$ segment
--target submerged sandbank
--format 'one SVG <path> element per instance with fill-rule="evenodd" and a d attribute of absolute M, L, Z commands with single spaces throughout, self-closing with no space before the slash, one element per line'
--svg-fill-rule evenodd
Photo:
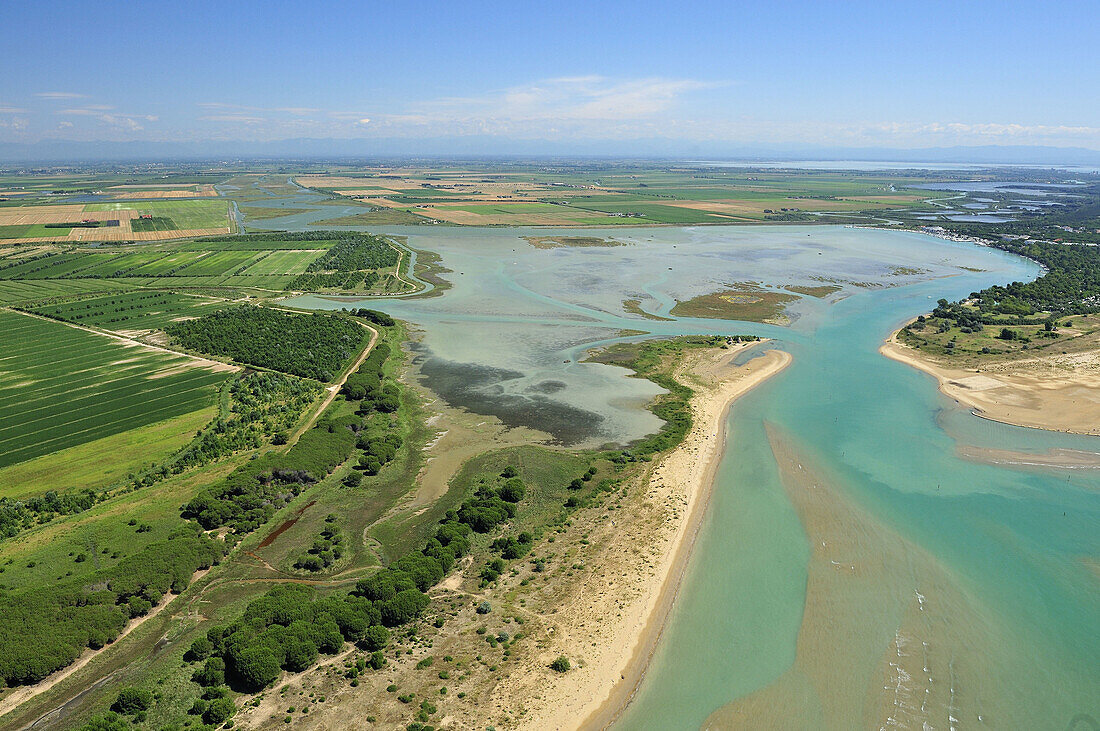
<path fill-rule="evenodd" d="M 810 548 L 803 615 L 793 664 L 769 685 L 713 711 L 703 728 L 952 728 L 982 720 L 982 698 L 995 675 L 980 665 L 981 648 L 992 647 L 996 633 L 991 620 L 970 603 L 940 562 L 856 504 L 787 436 L 769 425 L 768 436 L 785 493 L 798 514 Z"/>

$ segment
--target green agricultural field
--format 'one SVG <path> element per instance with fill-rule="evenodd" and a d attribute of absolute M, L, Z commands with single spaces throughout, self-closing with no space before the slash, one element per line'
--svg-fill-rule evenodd
<path fill-rule="evenodd" d="M 144 330 L 161 329 L 174 322 L 211 313 L 223 305 L 224 301 L 164 291 L 142 291 L 131 293 L 79 299 L 75 301 L 39 307 L 33 311 L 46 317 L 113 330 Z"/>
<path fill-rule="evenodd" d="M 597 211 L 610 214 L 639 214 L 635 216 L 625 217 L 621 221 L 629 222 L 660 223 L 707 223 L 730 222 L 731 218 L 703 211 L 655 203 L 628 202 L 624 203 L 607 203 L 576 205 L 580 210 Z"/>
<path fill-rule="evenodd" d="M 69 280 L 5 281 L 0 279 L 0 304 L 5 306 L 25 304 L 52 298 L 88 293 L 102 293 L 124 291 L 132 288 L 131 283 L 96 279 L 67 279 Z"/>
<path fill-rule="evenodd" d="M 129 475 L 137 473 L 186 444 L 218 414 L 217 407 L 211 406 L 143 427 L 122 432 L 5 467 L 0 469 L 0 484 L 3 488 L 1 497 L 21 499 L 50 490 L 60 491 L 107 488 L 126 481 Z"/>
<path fill-rule="evenodd" d="M 168 218 L 175 224 L 176 230 L 202 229 L 223 227 L 227 224 L 229 202 L 223 199 L 201 199 L 199 200 L 163 200 L 89 204 L 85 209 L 90 212 L 125 210 L 134 210 L 142 214 L 153 214 L 155 222 L 158 218 Z M 166 230 L 164 229 L 147 229 L 151 230 Z"/>
<path fill-rule="evenodd" d="M 228 275 L 244 269 L 250 261 L 259 257 L 262 253 L 254 251 L 220 251 L 207 254 L 194 263 L 174 273 L 184 277 Z"/>
<path fill-rule="evenodd" d="M 213 403 L 216 387 L 227 378 L 227 371 L 197 366 L 195 359 L 132 345 L 70 326 L 13 312 L 0 311 L 0 328 L 5 334 L 5 347 L 0 357 L 0 468 L 15 463 L 209 407 Z"/>
<path fill-rule="evenodd" d="M 140 218 L 131 221 L 131 230 L 135 232 L 164 231 L 178 230 L 180 227 L 175 224 L 170 218 L 162 216 L 155 216 L 151 218 Z"/>
<path fill-rule="evenodd" d="M 271 235 L 251 234 L 229 238 L 200 239 L 184 243 L 178 246 L 176 250 L 187 251 L 249 251 L 253 252 L 277 250 L 326 249 L 330 248 L 338 242 L 334 239 L 289 239 L 283 240 L 265 237 Z"/>
<path fill-rule="evenodd" d="M 111 277 L 122 276 L 133 270 L 152 264 L 165 256 L 164 251 L 148 251 L 144 250 L 121 254 L 113 258 L 94 265 L 82 271 L 80 275 L 90 277 Z"/>
<path fill-rule="evenodd" d="M 301 274 L 306 272 L 309 265 L 324 252 L 320 250 L 312 251 L 303 251 L 286 250 L 272 252 L 258 260 L 242 273 L 246 275 L 272 275 Z"/>
<path fill-rule="evenodd" d="M 111 253 L 81 253 L 79 254 L 63 254 L 51 257 L 51 264 L 48 268 L 38 271 L 32 276 L 23 277 L 29 279 L 62 279 L 75 275 L 79 276 L 82 271 L 96 265 L 104 263 L 118 255 Z"/>
<path fill-rule="evenodd" d="M 200 260 L 203 255 L 199 252 L 178 252 L 162 255 L 140 266 L 135 267 L 126 272 L 126 276 L 159 276 L 168 275 Z"/>
<path fill-rule="evenodd" d="M 0 239 L 47 238 L 66 239 L 70 231 L 70 227 L 53 226 L 47 227 L 42 224 L 31 224 L 29 225 L 8 225 L 0 226 Z"/>
<path fill-rule="evenodd" d="M 0 268 L 0 278 L 9 279 L 40 279 L 49 278 L 48 271 L 57 266 L 65 265 L 65 268 L 83 259 L 84 255 L 78 254 L 55 253 L 44 256 L 24 259 L 10 265 Z"/>

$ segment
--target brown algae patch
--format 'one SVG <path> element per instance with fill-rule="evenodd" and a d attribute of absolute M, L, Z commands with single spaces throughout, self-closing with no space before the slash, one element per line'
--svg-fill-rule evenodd
<path fill-rule="evenodd" d="M 641 301 L 637 299 L 627 299 L 622 301 L 623 310 L 628 313 L 638 315 L 650 320 L 667 321 L 673 321 L 673 319 L 653 314 L 646 311 L 641 308 Z"/>
<path fill-rule="evenodd" d="M 671 309 L 670 314 L 681 317 L 720 319 L 787 324 L 788 320 L 784 310 L 788 304 L 800 300 L 799 296 L 765 289 L 751 284 L 743 284 L 730 289 L 698 296 L 686 301 L 680 301 Z"/>
<path fill-rule="evenodd" d="M 789 285 L 785 287 L 788 291 L 818 298 L 824 298 L 843 289 L 839 285 L 831 284 L 829 285 L 820 285 L 816 286 L 810 285 Z"/>
<path fill-rule="evenodd" d="M 596 237 L 562 236 L 528 236 L 523 238 L 534 247 L 541 249 L 549 249 L 565 247 L 612 247 L 629 245 L 624 242 Z"/>

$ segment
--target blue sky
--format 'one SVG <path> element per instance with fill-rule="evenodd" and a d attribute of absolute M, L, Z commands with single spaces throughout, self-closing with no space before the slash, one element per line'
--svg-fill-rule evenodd
<path fill-rule="evenodd" d="M 75 140 L 273 140 L 299 137 L 456 139 L 473 136 L 556 141 L 565 153 L 577 141 L 665 138 L 695 143 L 905 147 L 988 144 L 1100 147 L 1100 2 L 714 2 L 687 4 L 643 2 L 465 3 L 350 2 L 266 2 L 91 2 L 6 3 L 0 29 L 0 141 Z"/>

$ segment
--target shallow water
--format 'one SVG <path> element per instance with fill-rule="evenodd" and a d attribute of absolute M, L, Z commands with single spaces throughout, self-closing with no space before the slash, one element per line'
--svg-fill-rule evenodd
<path fill-rule="evenodd" d="M 617 725 L 625 729 L 687 729 L 736 725 L 808 728 L 853 726 L 1065 728 L 1077 713 L 1099 717 L 1100 579 L 1100 476 L 1085 471 L 1012 469 L 958 457 L 959 444 L 1040 452 L 1057 447 L 1100 452 L 1100 440 L 1010 427 L 974 418 L 939 393 L 932 378 L 878 354 L 880 342 L 905 319 L 929 309 L 937 297 L 957 298 L 989 284 L 1037 276 L 1036 265 L 999 252 L 910 233 L 829 227 L 659 228 L 583 232 L 630 243 L 612 248 L 534 250 L 520 237 L 544 231 L 423 228 L 389 229 L 442 256 L 455 287 L 439 298 L 376 300 L 374 305 L 421 328 L 422 372 L 448 401 L 511 423 L 540 427 L 561 443 L 629 442 L 658 426 L 643 406 L 658 389 L 616 367 L 580 362 L 590 346 L 622 339 L 622 330 L 646 330 L 654 336 L 694 333 L 766 335 L 795 356 L 787 371 L 739 401 L 731 414 L 728 448 L 717 477 L 714 496 L 671 619 L 637 695 Z M 644 310 L 664 316 L 676 301 L 746 280 L 775 285 L 820 284 L 824 280 L 840 283 L 843 291 L 824 300 L 807 297 L 795 305 L 792 327 L 709 320 L 654 321 L 625 314 L 622 299 L 639 299 Z M 330 309 L 354 304 L 307 296 L 291 304 Z M 918 275 L 896 276 L 896 266 L 922 270 Z"/>

